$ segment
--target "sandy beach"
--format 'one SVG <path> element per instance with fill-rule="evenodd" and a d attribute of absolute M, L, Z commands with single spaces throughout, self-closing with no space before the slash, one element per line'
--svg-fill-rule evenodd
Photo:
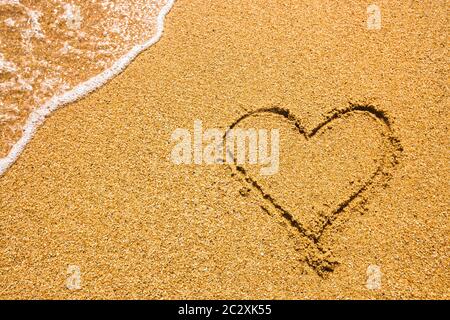
<path fill-rule="evenodd" d="M 91 94 L 50 114 L 18 159 L 0 178 L 0 298 L 7 299 L 218 299 L 446 299 L 450 298 L 449 253 L 449 191 L 448 12 L 445 1 L 377 1 L 382 13 L 382 27 L 378 30 L 367 30 L 367 1 L 219 1 L 177 0 L 166 17 L 162 39 L 141 54 L 119 75 Z M 280 130 L 279 172 L 259 178 L 258 166 L 226 164 L 176 164 L 170 159 L 174 144 L 170 137 L 178 127 L 193 131 L 196 119 L 205 128 L 216 128 L 225 132 L 231 126 Z M 76 290 L 67 285 L 71 266 L 78 270 L 82 281 Z M 374 266 L 380 276 L 379 285 L 372 289 L 367 283 Z"/>

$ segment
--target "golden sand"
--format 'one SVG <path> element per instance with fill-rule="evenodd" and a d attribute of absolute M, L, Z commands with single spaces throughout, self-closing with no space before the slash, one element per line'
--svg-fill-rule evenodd
<path fill-rule="evenodd" d="M 396 299 L 401 298 L 449 299 L 449 173 L 447 19 L 445 1 L 381 1 L 382 30 L 367 30 L 367 3 L 363 1 L 177 1 L 167 18 L 163 39 L 139 56 L 122 74 L 91 95 L 52 114 L 18 160 L 0 179 L 0 298 L 282 298 L 295 299 L 328 298 Z M 174 165 L 170 160 L 172 132 L 177 128 L 192 129 L 195 119 L 200 119 L 205 127 L 226 129 L 246 113 L 271 106 L 290 112 L 290 120 L 277 113 L 248 117 L 237 125 L 281 128 L 280 173 L 263 179 L 255 178 L 254 168 L 219 165 Z M 367 289 L 368 266 L 377 265 L 383 273 L 379 289 Z M 80 289 L 72 290 L 66 286 L 70 265 L 78 266 L 82 276 Z M 315 134 L 308 140 L 291 127 L 298 120 L 306 132 Z M 371 106 L 380 117 L 360 109 L 344 113 L 355 106 Z"/>

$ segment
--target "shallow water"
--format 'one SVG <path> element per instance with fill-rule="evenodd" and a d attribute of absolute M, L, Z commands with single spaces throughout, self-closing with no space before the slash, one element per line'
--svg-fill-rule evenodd
<path fill-rule="evenodd" d="M 165 17 L 159 17 L 172 6 L 172 0 L 72 0 L 68 1 L 56 0 L 0 0 L 0 176 L 16 158 L 33 134 L 35 129 L 42 121 L 31 118 L 44 106 L 53 100 L 52 106 L 40 113 L 42 117 L 63 103 L 73 99 L 63 99 L 58 102 L 56 98 L 73 90 L 77 91 L 75 96 L 79 97 L 99 86 L 91 85 L 84 88 L 80 85 L 96 77 L 102 77 L 104 72 L 115 66 L 115 71 L 103 76 L 109 78 L 120 72 L 120 68 L 132 60 L 133 54 L 127 59 L 123 58 L 133 50 L 138 53 L 136 46 L 144 44 L 157 35 L 159 22 Z M 118 67 L 118 60 L 124 65 Z M 142 51 L 146 46 L 141 46 Z"/>

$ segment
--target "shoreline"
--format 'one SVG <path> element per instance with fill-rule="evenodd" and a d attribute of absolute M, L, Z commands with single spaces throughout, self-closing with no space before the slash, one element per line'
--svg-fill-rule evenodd
<path fill-rule="evenodd" d="M 108 83 L 112 79 L 124 71 L 129 64 L 141 53 L 159 41 L 163 34 L 165 17 L 169 13 L 176 0 L 168 0 L 167 4 L 161 10 L 157 18 L 157 30 L 155 35 L 143 44 L 134 46 L 131 50 L 116 61 L 110 68 L 82 83 L 61 95 L 53 97 L 46 103 L 32 112 L 29 116 L 23 129 L 23 133 L 20 139 L 14 145 L 9 152 L 6 157 L 0 159 L 0 178 L 8 169 L 18 158 L 33 137 L 36 131 L 45 121 L 45 120 L 51 113 L 67 104 L 74 102 L 88 95 L 94 91 Z"/>

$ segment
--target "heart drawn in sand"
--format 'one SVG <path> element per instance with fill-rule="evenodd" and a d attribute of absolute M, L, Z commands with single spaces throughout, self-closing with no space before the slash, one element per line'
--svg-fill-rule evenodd
<path fill-rule="evenodd" d="M 270 176 L 261 176 L 258 166 L 247 164 L 238 164 L 233 160 L 231 165 L 232 171 L 242 177 L 248 188 L 261 196 L 261 207 L 266 210 L 270 207 L 303 237 L 309 241 L 317 254 L 309 259 L 310 265 L 320 272 L 333 270 L 333 263 L 328 261 L 320 244 L 320 239 L 325 230 L 332 225 L 334 220 L 356 199 L 376 188 L 385 186 L 392 170 L 398 162 L 398 156 L 402 149 L 400 144 L 393 134 L 390 122 L 387 116 L 373 106 L 352 104 L 346 109 L 333 111 L 325 120 L 311 129 L 304 127 L 299 119 L 286 109 L 275 107 L 257 110 L 243 115 L 230 126 L 230 130 L 251 128 L 264 129 L 278 129 L 280 133 L 279 172 Z M 232 157 L 232 151 L 226 150 Z"/>

